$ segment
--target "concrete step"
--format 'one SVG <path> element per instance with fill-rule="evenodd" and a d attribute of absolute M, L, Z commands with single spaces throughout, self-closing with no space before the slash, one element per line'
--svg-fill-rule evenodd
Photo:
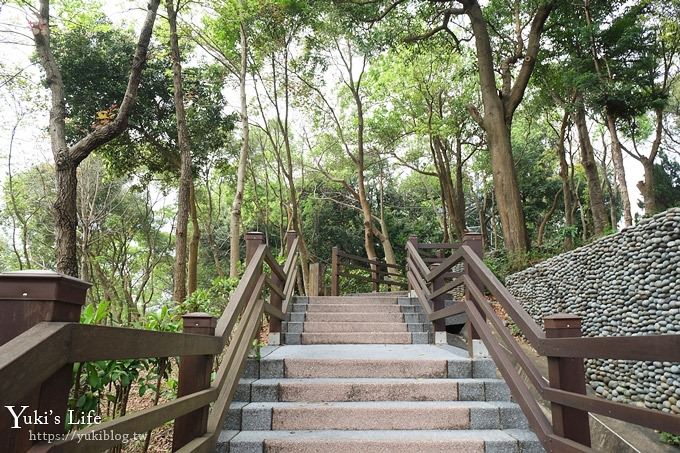
<path fill-rule="evenodd" d="M 408 332 L 408 327 L 406 323 L 386 322 L 305 322 L 303 328 L 304 333 L 347 332 Z"/>
<path fill-rule="evenodd" d="M 397 296 L 383 296 L 379 297 L 363 296 L 341 296 L 337 297 L 325 296 L 316 296 L 314 297 L 308 297 L 306 302 L 309 304 L 364 304 L 387 305 L 397 305 Z"/>
<path fill-rule="evenodd" d="M 352 332 L 330 333 L 309 333 L 303 332 L 301 335 L 301 344 L 412 344 L 412 335 L 408 332 Z"/>
<path fill-rule="evenodd" d="M 523 429 L 527 427 L 527 421 L 518 405 L 509 402 L 445 401 L 373 401 L 369 402 L 270 402 L 250 403 L 241 409 L 241 429 L 245 431 L 268 430 L 325 430 L 329 429 L 344 430 L 445 430 L 468 429 Z"/>
<path fill-rule="evenodd" d="M 466 351 L 454 347 L 423 344 L 397 345 L 384 344 L 350 345 L 285 345 L 277 348 L 262 358 L 258 377 L 263 378 L 280 378 L 284 377 L 299 378 L 333 377 L 344 378 L 362 377 L 371 378 L 496 378 L 496 368 L 492 360 L 486 359 L 469 360 Z"/>
<path fill-rule="evenodd" d="M 293 304 L 293 311 L 306 311 L 308 313 L 317 313 L 321 312 L 326 313 L 335 313 L 339 312 L 350 313 L 402 313 L 402 308 L 406 307 L 395 304 L 388 305 L 378 304 L 343 304 L 339 303 L 327 304 L 317 303 L 319 304 Z"/>
<path fill-rule="evenodd" d="M 371 453 L 399 452 L 404 453 L 449 453 L 453 452 L 468 453 L 502 452 L 507 453 L 537 453 L 543 451 L 535 435 L 528 431 L 520 430 L 473 430 L 451 431 L 412 430 L 340 431 L 245 431 L 237 434 L 233 432 L 222 441 L 227 442 L 230 453 L 344 453 L 352 452 Z"/>
<path fill-rule="evenodd" d="M 499 379 L 426 379 L 388 378 L 323 378 L 311 379 L 263 379 L 252 382 L 249 393 L 253 402 L 294 402 L 351 401 L 388 401 L 392 400 L 409 401 L 510 401 L 510 392 L 504 381 Z"/>
<path fill-rule="evenodd" d="M 394 312 L 386 313 L 382 312 L 368 313 L 364 313 L 348 311 L 349 312 L 331 313 L 307 312 L 304 319 L 308 322 L 404 322 L 404 315 L 399 312 Z"/>

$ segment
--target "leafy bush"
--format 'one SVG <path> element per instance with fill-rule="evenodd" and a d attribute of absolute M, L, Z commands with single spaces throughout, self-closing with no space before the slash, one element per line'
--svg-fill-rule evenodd
<path fill-rule="evenodd" d="M 676 435 L 668 432 L 661 432 L 660 434 L 660 438 L 661 442 L 671 445 L 676 446 L 680 446 L 680 435 Z"/>
<path fill-rule="evenodd" d="M 220 316 L 228 304 L 230 295 L 239 283 L 239 278 L 219 277 L 212 280 L 210 288 L 204 289 L 198 289 L 188 297 L 178 308 L 178 313 L 205 312 L 217 317 Z"/>

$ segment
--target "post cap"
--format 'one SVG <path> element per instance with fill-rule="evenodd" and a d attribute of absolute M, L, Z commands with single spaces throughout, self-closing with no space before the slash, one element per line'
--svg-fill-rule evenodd
<path fill-rule="evenodd" d="M 49 270 L 23 270 L 0 273 L 0 300 L 52 301 L 84 305 L 87 291 L 93 284 L 71 276 Z"/>
<path fill-rule="evenodd" d="M 546 316 L 543 318 L 545 329 L 572 329 L 581 328 L 581 317 L 577 315 L 565 313 L 558 313 L 552 315 Z"/>
<path fill-rule="evenodd" d="M 194 312 L 192 313 L 188 313 L 182 316 L 184 328 L 191 327 L 205 327 L 212 328 L 216 327 L 217 323 L 217 319 L 213 316 L 207 313 L 203 312 Z"/>

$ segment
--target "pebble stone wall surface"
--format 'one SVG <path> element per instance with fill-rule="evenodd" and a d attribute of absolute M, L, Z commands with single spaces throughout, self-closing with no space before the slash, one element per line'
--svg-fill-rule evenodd
<path fill-rule="evenodd" d="M 598 240 L 584 247 L 554 257 L 507 278 L 506 285 L 509 290 L 540 325 L 544 316 L 564 312 L 582 316 L 583 336 L 647 335 L 654 334 L 680 334 L 680 208 L 675 208 L 642 221 L 637 225 Z M 667 412 L 680 414 L 680 363 L 607 360 L 586 360 L 587 376 L 590 385 L 598 395 L 618 402 L 630 402 Z"/>

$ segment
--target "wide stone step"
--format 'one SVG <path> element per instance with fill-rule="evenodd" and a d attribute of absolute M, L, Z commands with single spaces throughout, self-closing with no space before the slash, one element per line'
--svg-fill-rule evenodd
<path fill-rule="evenodd" d="M 299 304 L 294 304 L 293 309 L 296 311 L 302 311 L 306 308 L 307 313 L 316 313 L 320 312 L 329 313 L 345 312 L 352 313 L 401 313 L 402 311 L 401 307 L 396 304 L 389 305 L 377 304 L 342 304 L 338 303 L 332 304 L 320 304 L 309 304 L 305 305 Z"/>
<path fill-rule="evenodd" d="M 358 304 L 393 305 L 397 304 L 397 297 L 391 296 L 377 297 L 355 296 L 341 296 L 337 297 L 325 296 L 314 296 L 306 298 L 309 304 Z"/>
<path fill-rule="evenodd" d="M 259 378 L 281 378 L 285 377 L 298 378 L 332 377 L 345 378 L 363 377 L 368 378 L 496 378 L 496 369 L 493 361 L 486 359 L 469 360 L 466 352 L 457 348 L 424 344 L 392 345 L 388 344 L 352 345 L 338 344 L 340 345 L 317 345 L 281 346 L 262 358 L 260 365 Z"/>
<path fill-rule="evenodd" d="M 272 402 L 377 401 L 510 401 L 510 392 L 505 382 L 499 379 L 426 379 L 388 378 L 323 378 L 311 379 L 263 379 L 254 381 L 251 385 L 252 402 Z"/>
<path fill-rule="evenodd" d="M 302 330 L 306 333 L 347 332 L 408 332 L 406 323 L 386 322 L 305 322 Z"/>
<path fill-rule="evenodd" d="M 301 344 L 305 344 L 309 345 L 316 344 L 410 344 L 412 341 L 412 335 L 408 332 L 353 332 L 331 333 L 307 333 L 303 332 L 301 335 Z"/>
<path fill-rule="evenodd" d="M 399 323 L 404 322 L 404 314 L 396 312 L 386 313 L 362 313 L 356 312 L 334 313 L 329 313 L 307 312 L 305 318 L 306 322 L 395 322 Z"/>
<path fill-rule="evenodd" d="M 329 429 L 346 430 L 391 430 L 395 429 L 412 430 L 499 429 L 527 428 L 526 419 L 517 405 L 513 403 L 501 402 L 421 401 L 415 402 L 393 401 L 380 401 L 376 402 L 265 402 L 248 404 L 242 408 L 241 423 L 241 430 L 325 430 Z"/>
<path fill-rule="evenodd" d="M 317 377 L 341 377 L 345 378 L 358 377 L 374 377 L 378 378 L 385 377 L 412 378 L 447 378 L 447 361 L 432 359 L 413 360 L 409 359 L 401 360 L 348 359 L 331 361 L 325 360 L 296 358 L 285 360 L 285 376 L 302 378 Z"/>
<path fill-rule="evenodd" d="M 230 453 L 346 453 L 350 452 L 373 453 L 397 452 L 402 453 L 449 453 L 453 452 L 468 453 L 502 452 L 506 453 L 537 452 L 543 451 L 535 435 L 527 431 L 519 430 L 465 430 L 461 431 L 403 430 L 345 431 L 330 430 L 326 431 L 244 431 L 230 438 L 229 449 Z"/>

